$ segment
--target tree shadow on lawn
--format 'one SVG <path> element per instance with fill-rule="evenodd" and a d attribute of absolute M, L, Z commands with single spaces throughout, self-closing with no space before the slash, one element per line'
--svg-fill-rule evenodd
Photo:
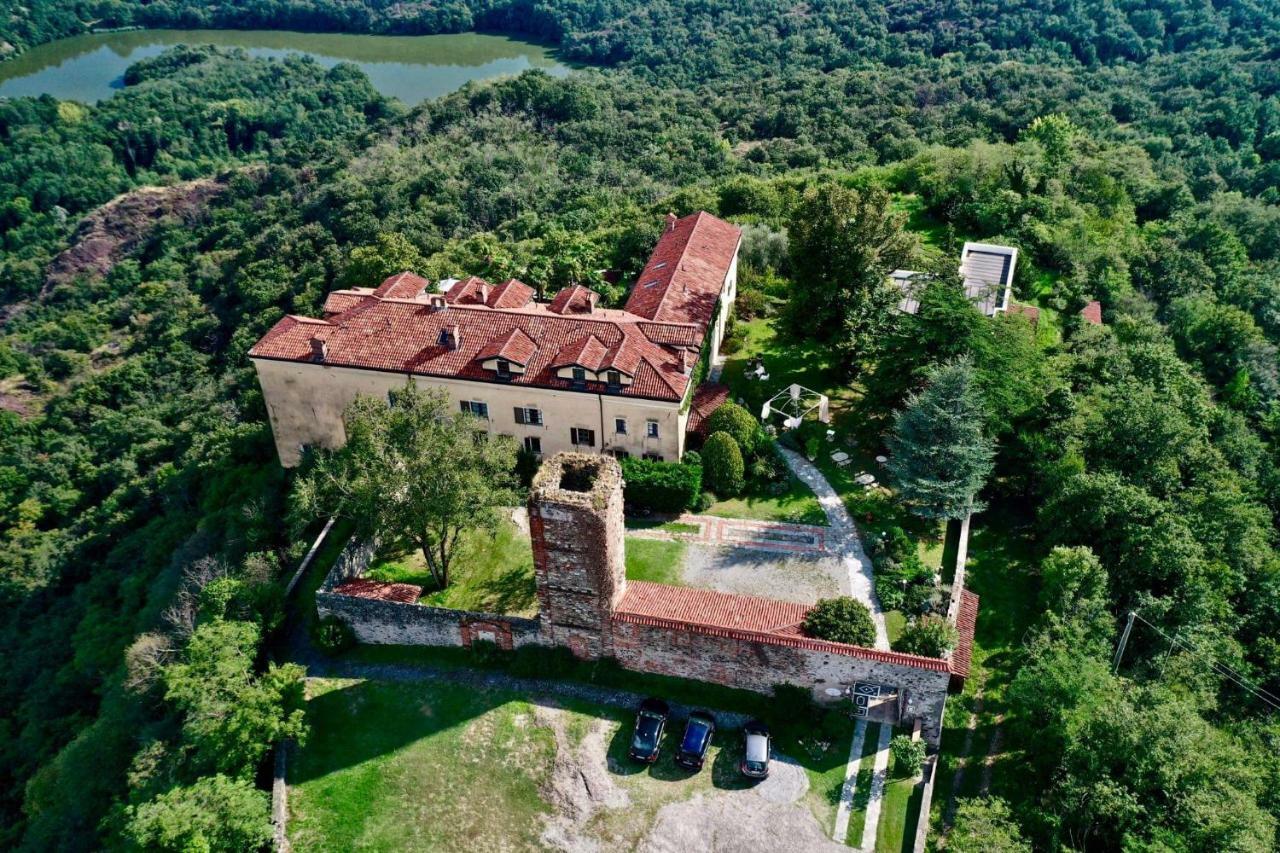
<path fill-rule="evenodd" d="M 463 726 L 491 711 L 513 702 L 565 709 L 621 723 L 621 730 L 631 731 L 625 720 L 633 713 L 629 710 L 598 706 L 576 700 L 524 695 L 501 689 L 423 681 L 392 682 L 364 680 L 329 689 L 307 701 L 306 713 L 311 732 L 305 745 L 297 753 L 289 768 L 289 784 L 300 784 L 386 756 L 447 729 Z"/>

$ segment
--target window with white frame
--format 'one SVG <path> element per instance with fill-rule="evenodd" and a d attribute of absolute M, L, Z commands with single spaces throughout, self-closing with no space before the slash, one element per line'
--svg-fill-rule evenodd
<path fill-rule="evenodd" d="M 524 449 L 529 453 L 538 454 L 542 453 L 540 437 L 534 436 L 526 436 L 523 440 Z"/>
<path fill-rule="evenodd" d="M 627 422 L 625 418 L 615 418 L 615 433 L 621 435 L 626 435 L 628 431 L 627 426 Z"/>
<path fill-rule="evenodd" d="M 578 446 L 595 446 L 594 430 L 585 428 L 576 428 L 571 428 L 571 444 Z"/>
<path fill-rule="evenodd" d="M 510 363 L 504 359 L 498 359 L 496 362 L 496 373 L 499 379 L 511 379 Z"/>
<path fill-rule="evenodd" d="M 646 423 L 646 436 L 650 438 L 659 438 L 659 424 L 657 420 L 649 419 Z"/>
<path fill-rule="evenodd" d="M 481 401 L 471 400 L 463 400 L 460 404 L 461 412 L 468 413 L 487 420 L 489 413 L 487 403 Z"/>
<path fill-rule="evenodd" d="M 539 426 L 543 424 L 543 414 L 539 408 L 528 406 L 514 407 L 514 416 L 516 424 Z"/>

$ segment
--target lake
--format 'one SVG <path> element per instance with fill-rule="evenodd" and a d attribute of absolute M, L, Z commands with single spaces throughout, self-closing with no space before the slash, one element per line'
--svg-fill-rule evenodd
<path fill-rule="evenodd" d="M 328 68 L 344 61 L 360 67 L 378 91 L 410 105 L 456 90 L 469 81 L 516 74 L 535 67 L 555 76 L 565 76 L 571 68 L 557 61 L 548 48 L 503 36 L 473 33 L 415 36 L 393 36 L 253 30 L 139 30 L 76 36 L 36 47 L 12 60 L 0 63 L 0 97 L 52 95 L 60 99 L 93 102 L 109 97 L 123 87 L 123 73 L 128 66 L 179 44 L 207 44 L 244 49 L 251 57 L 283 57 L 289 54 L 305 54 Z"/>

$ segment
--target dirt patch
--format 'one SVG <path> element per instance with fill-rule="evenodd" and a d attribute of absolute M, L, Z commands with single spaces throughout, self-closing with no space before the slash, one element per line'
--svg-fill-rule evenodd
<path fill-rule="evenodd" d="M 805 770 L 788 757 L 774 754 L 769 776 L 753 788 L 754 793 L 770 802 L 782 804 L 798 802 L 809 790 L 809 779 Z"/>
<path fill-rule="evenodd" d="M 163 222 L 174 220 L 189 222 L 199 216 L 212 201 L 228 189 L 225 180 L 199 179 L 164 187 L 143 187 L 121 195 L 93 211 L 79 223 L 71 246 L 56 257 L 50 264 L 41 296 L 45 296 L 56 287 L 80 277 L 105 275 L 123 258 L 140 244 Z"/>
<path fill-rule="evenodd" d="M 787 555 L 744 548 L 690 544 L 687 550 L 681 580 L 688 585 L 733 593 L 754 595 L 808 604 L 823 598 L 847 593 L 847 579 L 842 586 L 840 579 L 848 576 L 838 556 L 827 554 L 805 555 Z"/>
<path fill-rule="evenodd" d="M 831 841 L 810 812 L 793 804 L 774 803 L 762 798 L 727 792 L 696 796 L 688 801 L 670 804 L 660 809 L 653 827 L 637 849 L 642 853 L 812 853 L 848 851 L 848 847 Z"/>
<path fill-rule="evenodd" d="M 618 787 L 608 771 L 606 760 L 608 725 L 604 719 L 593 719 L 580 743 L 575 744 L 569 732 L 566 712 L 558 708 L 537 705 L 534 712 L 537 723 L 552 729 L 556 744 L 556 755 L 551 775 L 542 792 L 554 810 L 542 834 L 542 842 L 552 849 L 569 853 L 596 853 L 603 849 L 599 841 L 584 832 L 584 828 L 598 809 L 624 808 L 630 804 L 630 798 L 626 791 Z"/>

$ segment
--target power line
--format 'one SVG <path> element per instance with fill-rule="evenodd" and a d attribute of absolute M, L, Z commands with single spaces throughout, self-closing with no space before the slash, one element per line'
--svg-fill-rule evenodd
<path fill-rule="evenodd" d="M 1208 660 L 1214 671 L 1228 679 L 1276 710 L 1280 710 L 1280 699 L 1259 687 L 1250 683 L 1244 676 L 1229 666 L 1220 662 L 1212 656 L 1189 643 L 1175 636 L 1171 637 L 1158 627 L 1135 612 L 1130 615 L 1142 622 L 1172 644 L 1180 646 L 1195 655 Z"/>

